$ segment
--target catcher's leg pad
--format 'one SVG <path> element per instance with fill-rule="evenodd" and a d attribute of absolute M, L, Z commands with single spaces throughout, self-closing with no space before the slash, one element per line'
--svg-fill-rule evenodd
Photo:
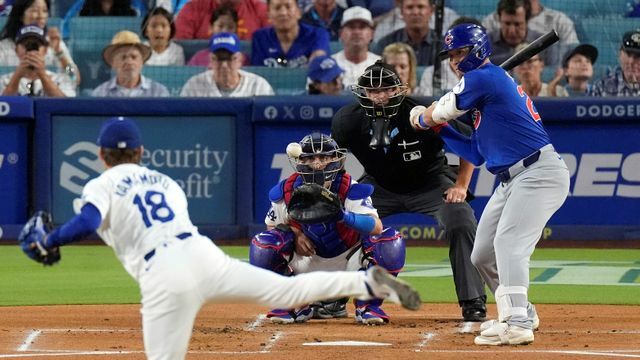
<path fill-rule="evenodd" d="M 384 268 L 392 274 L 396 275 L 404 268 L 406 253 L 406 248 L 404 239 L 398 231 L 390 227 L 386 227 L 380 235 L 370 236 L 364 239 L 363 244 L 363 252 L 364 256 L 363 263 L 364 267 L 367 268 L 372 265 L 378 265 Z M 373 264 L 369 263 L 373 260 Z"/>
<path fill-rule="evenodd" d="M 295 235 L 290 229 L 282 227 L 277 227 L 273 229 L 264 231 L 259 233 L 252 238 L 250 246 L 249 260 L 252 265 L 267 269 L 283 275 L 288 275 L 290 272 L 288 264 L 292 257 L 294 249 L 294 239 Z"/>
<path fill-rule="evenodd" d="M 498 313 L 498 318 L 499 322 L 505 322 L 512 318 L 510 317 L 517 316 L 527 318 L 527 307 L 514 306 L 513 296 L 527 297 L 527 288 L 523 286 L 507 286 L 499 285 L 495 292 L 495 296 Z"/>

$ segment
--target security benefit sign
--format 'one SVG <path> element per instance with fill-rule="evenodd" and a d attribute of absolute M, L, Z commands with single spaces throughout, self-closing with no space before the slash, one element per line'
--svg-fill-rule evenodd
<path fill-rule="evenodd" d="M 17 224 L 26 222 L 28 207 L 27 189 L 28 181 L 27 171 L 28 165 L 27 152 L 28 140 L 27 135 L 28 131 L 26 123 L 10 122 L 5 123 L 0 123 L 0 205 L 0 224 Z M 1 230 L 0 237 L 2 237 Z"/>
<path fill-rule="evenodd" d="M 142 134 L 144 149 L 142 160 L 142 165 L 161 172 L 175 179 L 188 197 L 191 219 L 197 224 L 235 224 L 235 127 L 233 117 L 219 116 L 206 116 L 154 117 L 135 116 Z M 60 223 L 73 216 L 73 199 L 79 198 L 86 183 L 104 171 L 103 165 L 97 155 L 98 148 L 95 144 L 101 123 L 109 116 L 54 116 L 52 123 L 52 182 L 52 206 L 54 222 Z"/>

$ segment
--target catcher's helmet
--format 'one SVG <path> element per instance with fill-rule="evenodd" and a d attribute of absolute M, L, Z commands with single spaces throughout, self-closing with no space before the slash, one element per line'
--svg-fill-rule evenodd
<path fill-rule="evenodd" d="M 458 65 L 458 70 L 465 73 L 475 69 L 481 65 L 484 61 L 492 52 L 489 38 L 484 28 L 475 24 L 464 23 L 456 26 L 448 30 L 444 36 L 443 47 L 439 54 L 440 58 L 446 58 L 448 51 L 468 47 L 472 48 L 469 53 Z"/>
<path fill-rule="evenodd" d="M 302 150 L 299 156 L 289 158 L 296 172 L 301 175 L 305 183 L 315 183 L 324 187 L 325 181 L 331 181 L 336 178 L 337 173 L 343 169 L 346 158 L 346 149 L 340 148 L 336 142 L 328 135 L 318 132 L 312 132 L 301 140 L 299 144 Z"/>
<path fill-rule="evenodd" d="M 372 65 L 366 68 L 363 74 L 359 78 L 357 84 L 351 85 L 351 90 L 358 98 L 361 106 L 364 108 L 367 115 L 374 118 L 388 118 L 397 114 L 399 107 L 407 92 L 408 88 L 402 83 L 393 66 L 382 61 L 378 60 Z M 376 104 L 370 97 L 368 92 L 379 90 L 391 90 L 393 89 L 397 90 L 389 98 L 387 104 Z"/>

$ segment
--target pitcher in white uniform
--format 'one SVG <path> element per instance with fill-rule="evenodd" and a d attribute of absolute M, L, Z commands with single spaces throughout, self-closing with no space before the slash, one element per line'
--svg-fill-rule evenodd
<path fill-rule="evenodd" d="M 139 130 L 133 120 L 122 117 L 108 119 L 102 126 L 98 140 L 100 158 L 106 166 L 106 171 L 85 185 L 82 195 L 82 206 L 79 214 L 38 241 L 38 246 L 49 249 L 79 240 L 95 231 L 113 249 L 127 271 L 139 284 L 142 297 L 142 323 L 145 352 L 148 359 L 185 359 L 195 318 L 202 305 L 207 302 L 236 302 L 255 303 L 274 308 L 292 308 L 315 301 L 351 296 L 363 299 L 387 298 L 411 309 L 420 308 L 419 294 L 408 285 L 390 275 L 383 268 L 375 267 L 366 272 L 315 272 L 292 277 L 285 277 L 226 256 L 209 238 L 199 234 L 189 217 L 186 195 L 177 183 L 166 175 L 139 165 L 143 149 Z"/>

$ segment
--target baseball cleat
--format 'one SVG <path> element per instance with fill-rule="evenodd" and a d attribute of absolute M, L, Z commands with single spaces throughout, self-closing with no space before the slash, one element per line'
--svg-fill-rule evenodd
<path fill-rule="evenodd" d="M 506 323 L 498 323 L 493 326 L 481 332 L 481 335 L 476 337 L 474 341 L 475 345 L 487 345 L 491 346 L 506 345 L 524 345 L 532 343 L 534 340 L 533 330 L 520 327 L 513 325 L 509 325 Z"/>
<path fill-rule="evenodd" d="M 303 323 L 311 319 L 313 314 L 313 310 L 308 306 L 301 309 L 297 310 L 275 309 L 270 311 L 267 315 L 271 322 L 275 324 L 284 324 Z"/>
<path fill-rule="evenodd" d="M 534 331 L 538 329 L 540 324 L 540 320 L 533 304 L 529 303 L 527 307 L 527 313 L 529 318 L 532 322 L 532 327 Z M 499 323 L 497 319 L 493 319 L 483 322 L 480 326 L 480 332 L 486 330 L 496 324 Z"/>
<path fill-rule="evenodd" d="M 356 308 L 355 315 L 355 319 L 357 323 L 367 325 L 383 325 L 389 322 L 389 316 L 378 306 L 369 305 L 367 306 Z"/>
<path fill-rule="evenodd" d="M 379 266 L 373 266 L 367 270 L 367 281 L 366 283 L 371 294 L 376 297 L 382 299 L 388 299 L 393 302 L 401 304 L 404 307 L 410 310 L 418 310 L 421 305 L 420 295 L 412 286 L 388 273 L 387 270 Z"/>

